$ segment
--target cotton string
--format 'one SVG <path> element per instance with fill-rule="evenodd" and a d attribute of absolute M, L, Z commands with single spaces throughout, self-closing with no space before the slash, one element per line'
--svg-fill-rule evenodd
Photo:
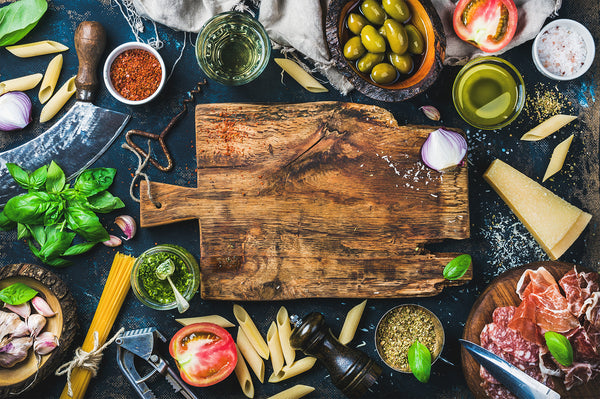
<path fill-rule="evenodd" d="M 153 204 L 158 208 L 160 208 L 160 203 L 154 199 L 151 193 L 150 184 L 150 179 L 148 175 L 142 171 L 146 166 L 151 156 L 151 142 L 152 141 L 148 140 L 148 148 L 147 155 L 143 161 L 142 158 L 133 148 L 126 143 L 122 143 L 122 148 L 126 149 L 134 153 L 138 159 L 138 166 L 134 174 L 134 176 L 130 185 L 130 197 L 135 201 L 139 203 L 141 202 L 139 198 L 136 198 L 133 192 L 133 189 L 137 180 L 140 176 L 144 177 L 147 183 L 147 193 L 148 197 Z"/>
<path fill-rule="evenodd" d="M 91 352 L 84 352 L 81 347 L 76 349 L 74 359 L 69 362 L 62 365 L 56 370 L 55 375 L 60 376 L 67 374 L 68 394 L 72 397 L 73 393 L 71 383 L 71 374 L 74 368 L 82 368 L 90 371 L 93 377 L 96 376 L 100 362 L 102 358 L 102 352 L 118 338 L 119 338 L 125 329 L 122 327 L 114 336 L 103 345 L 99 347 L 99 341 L 98 332 L 94 331 L 93 335 L 94 339 L 94 346 Z"/>

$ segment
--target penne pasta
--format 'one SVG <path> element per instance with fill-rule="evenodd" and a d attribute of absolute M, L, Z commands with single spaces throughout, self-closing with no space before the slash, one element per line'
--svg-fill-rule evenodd
<path fill-rule="evenodd" d="M 244 308 L 238 305 L 234 305 L 233 310 L 234 315 L 249 341 L 251 342 L 256 351 L 260 356 L 266 360 L 269 358 L 269 349 L 267 344 L 249 315 Z"/>
<path fill-rule="evenodd" d="M 288 366 L 294 363 L 296 351 L 291 347 L 290 341 L 291 331 L 291 327 L 289 318 L 288 313 L 286 308 L 282 306 L 277 313 L 276 320 L 280 342 L 285 361 Z"/>
<path fill-rule="evenodd" d="M 192 324 L 206 322 L 215 324 L 225 328 L 235 327 L 235 325 L 223 317 L 219 315 L 206 315 L 208 316 L 203 316 L 188 318 L 176 319 L 177 322 L 185 326 Z"/>
<path fill-rule="evenodd" d="M 270 327 L 267 333 L 267 343 L 269 348 L 271 361 L 274 373 L 278 373 L 282 368 L 284 364 L 284 359 L 278 332 L 276 323 L 272 322 Z"/>
<path fill-rule="evenodd" d="M 275 58 L 274 61 L 297 82 L 304 88 L 309 91 L 315 93 L 328 92 L 328 89 L 322 85 L 313 77 L 295 62 L 289 59 Z"/>
<path fill-rule="evenodd" d="M 366 299 L 364 301 L 352 308 L 348 313 L 344 322 L 342 329 L 340 333 L 339 340 L 344 345 L 349 343 L 353 339 L 357 329 L 366 305 Z"/>
<path fill-rule="evenodd" d="M 577 118 L 576 116 L 557 114 L 546 120 L 529 131 L 521 137 L 521 140 L 530 141 L 537 141 L 542 139 L 548 136 L 563 127 Z"/>
<path fill-rule="evenodd" d="M 239 382 L 241 388 L 245 396 L 249 398 L 254 398 L 254 388 L 249 372 L 248 368 L 244 359 L 240 352 L 239 347 L 236 347 L 238 358 L 238 360 L 234 371 Z"/>
<path fill-rule="evenodd" d="M 565 160 L 572 141 L 574 136 L 573 134 L 556 146 L 553 151 L 549 164 L 543 178 L 543 182 L 555 174 L 562 169 Z"/>
<path fill-rule="evenodd" d="M 45 122 L 49 120 L 56 115 L 69 99 L 76 91 L 75 82 L 75 76 L 73 76 L 55 93 L 43 108 L 40 115 L 40 122 Z"/>
<path fill-rule="evenodd" d="M 296 399 L 301 398 L 307 395 L 315 390 L 315 388 L 310 386 L 302 385 L 296 385 L 292 387 L 274 395 L 267 399 Z"/>
<path fill-rule="evenodd" d="M 264 379 L 265 369 L 263 360 L 256 351 L 248 338 L 240 326 L 238 329 L 237 341 L 237 345 L 240 351 L 261 383 L 263 383 Z"/>
<path fill-rule="evenodd" d="M 273 373 L 269 378 L 268 382 L 275 383 L 283 381 L 303 373 L 311 369 L 314 365 L 317 359 L 313 357 L 306 357 L 296 361 L 291 365 L 287 365 L 282 368 L 282 370 L 277 373 Z"/>
<path fill-rule="evenodd" d="M 42 41 L 19 45 L 7 46 L 6 49 L 14 55 L 18 57 L 24 58 L 31 57 L 48 54 L 65 51 L 69 49 L 68 47 L 60 43 L 54 41 L 46 40 Z"/>
<path fill-rule="evenodd" d="M 0 95 L 12 91 L 24 91 L 29 90 L 35 87 L 42 79 L 42 74 L 40 73 L 25 76 L 0 82 Z"/>
<path fill-rule="evenodd" d="M 51 97 L 55 89 L 61 70 L 63 62 L 63 58 L 61 54 L 59 54 L 50 61 L 47 68 L 42 81 L 39 92 L 39 99 L 41 104 L 46 103 Z"/>

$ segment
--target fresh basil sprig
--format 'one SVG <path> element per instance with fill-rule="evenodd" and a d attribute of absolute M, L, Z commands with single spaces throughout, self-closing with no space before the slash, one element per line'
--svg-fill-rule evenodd
<path fill-rule="evenodd" d="M 455 258 L 446 265 L 443 271 L 443 275 L 445 279 L 452 280 L 456 280 L 462 277 L 466 273 L 472 262 L 471 256 L 467 254 L 463 254 Z"/>
<path fill-rule="evenodd" d="M 17 226 L 18 239 L 29 239 L 28 244 L 33 254 L 46 264 L 58 267 L 67 266 L 71 262 L 61 257 L 76 255 L 86 252 L 99 242 L 107 241 L 110 237 L 95 212 L 106 213 L 124 207 L 124 203 L 106 190 L 112 183 L 117 170 L 111 168 L 98 168 L 85 170 L 76 180 L 72 188 L 67 182 L 63 170 L 53 161 L 50 165 L 42 167 L 29 174 L 16 164 L 8 163 L 7 168 L 17 183 L 29 192 L 10 199 L 0 214 L 0 230 L 10 230 Z M 72 245 L 77 233 L 86 241 Z"/>
<path fill-rule="evenodd" d="M 47 9 L 48 5 L 46 0 L 21 0 L 0 8 L 0 46 L 5 46 L 13 44 L 17 42 L 21 39 L 34 28 Z"/>
<path fill-rule="evenodd" d="M 564 335 L 551 331 L 547 331 L 544 335 L 547 347 L 555 359 L 562 365 L 568 367 L 573 363 L 573 349 L 568 339 Z"/>
<path fill-rule="evenodd" d="M 431 364 L 431 354 L 428 348 L 417 340 L 410 347 L 408 351 L 408 362 L 412 373 L 421 383 L 426 383 L 430 380 Z"/>
<path fill-rule="evenodd" d="M 19 305 L 25 303 L 30 300 L 37 295 L 37 291 L 22 283 L 15 283 L 1 290 L 0 291 L 0 300 L 10 305 Z"/>

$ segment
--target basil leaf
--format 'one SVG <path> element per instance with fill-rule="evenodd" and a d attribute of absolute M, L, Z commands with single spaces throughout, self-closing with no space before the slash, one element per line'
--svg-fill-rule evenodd
<path fill-rule="evenodd" d="M 431 364 L 431 354 L 428 348 L 417 340 L 410 347 L 408 351 L 408 360 L 409 366 L 413 374 L 420 382 L 426 383 L 430 380 Z"/>
<path fill-rule="evenodd" d="M 72 262 L 61 258 L 55 258 L 44 263 L 47 263 L 45 264 L 55 267 L 63 267 L 68 266 L 72 264 Z"/>
<path fill-rule="evenodd" d="M 48 7 L 46 0 L 20 0 L 7 6 L 0 8 L 0 21 L 3 21 L 0 25 L 0 46 L 5 46 L 13 44 L 19 41 L 33 29 L 44 14 Z"/>
<path fill-rule="evenodd" d="M 443 271 L 443 275 L 445 279 L 452 280 L 456 280 L 464 276 L 470 266 L 472 262 L 471 256 L 467 254 L 463 254 L 455 258 L 446 265 Z"/>
<path fill-rule="evenodd" d="M 17 224 L 17 223 L 7 218 L 3 210 L 1 213 L 0 211 L 0 231 L 9 231 L 13 229 Z"/>
<path fill-rule="evenodd" d="M 66 219 L 68 227 L 82 236 L 86 241 L 93 242 L 101 242 L 106 241 L 110 238 L 108 233 L 101 224 L 98 217 L 91 211 L 81 207 L 75 206 L 71 206 L 66 211 Z"/>
<path fill-rule="evenodd" d="M 28 228 L 36 242 L 41 246 L 45 245 L 46 239 L 46 232 L 43 226 L 37 225 L 33 226 L 28 226 Z"/>
<path fill-rule="evenodd" d="M 123 208 L 125 205 L 119 198 L 114 196 L 107 191 L 103 191 L 99 193 L 94 195 L 87 198 L 88 206 L 92 211 L 103 213 L 107 213 L 117 209 Z"/>
<path fill-rule="evenodd" d="M 63 218 L 64 214 L 63 209 L 64 211 L 64 203 L 59 196 L 56 200 L 51 202 L 44 216 L 44 220 L 43 224 L 46 226 L 50 226 L 59 223 Z"/>
<path fill-rule="evenodd" d="M 28 181 L 30 190 L 34 190 L 38 191 L 44 188 L 47 177 L 48 170 L 48 166 L 44 165 L 36 170 L 30 174 Z"/>
<path fill-rule="evenodd" d="M 97 243 L 95 242 L 89 243 L 91 242 L 85 242 L 83 243 L 77 244 L 68 248 L 68 249 L 61 255 L 66 256 L 78 255 L 86 252 L 93 248 Z"/>
<path fill-rule="evenodd" d="M 73 187 L 82 194 L 86 196 L 92 196 L 101 192 L 109 188 L 112 183 L 117 170 L 113 168 L 97 168 L 86 170 L 81 174 L 78 177 Z"/>
<path fill-rule="evenodd" d="M 39 251 L 38 249 L 31 240 L 29 242 L 28 240 L 28 245 L 31 251 L 36 257 L 41 259 L 39 255 Z"/>
<path fill-rule="evenodd" d="M 71 232 L 61 231 L 58 226 L 45 227 L 47 240 L 41 248 L 39 252 L 39 258 L 46 263 L 61 256 L 70 246 L 76 234 Z"/>
<path fill-rule="evenodd" d="M 66 178 L 64 173 L 62 169 L 61 169 L 53 160 L 48 168 L 47 174 L 47 178 L 45 183 L 47 192 L 59 193 L 63 190 L 65 186 Z"/>
<path fill-rule="evenodd" d="M 26 225 L 19 223 L 17 225 L 17 234 L 18 234 L 17 238 L 20 239 L 30 238 L 31 236 L 31 234 Z"/>
<path fill-rule="evenodd" d="M 11 198 L 7 203 L 4 209 L 4 213 L 7 218 L 16 222 L 27 224 L 39 224 L 43 222 L 45 212 L 47 211 L 53 198 L 48 193 L 42 192 L 33 192 L 30 193 Z"/>
<path fill-rule="evenodd" d="M 549 350 L 555 359 L 562 365 L 568 367 L 573 363 L 573 349 L 570 342 L 564 335 L 555 332 L 549 331 L 544 334 L 545 340 Z"/>
<path fill-rule="evenodd" d="M 19 305 L 25 303 L 30 300 L 38 294 L 37 291 L 22 283 L 15 283 L 1 290 L 0 291 L 0 300 L 10 305 Z"/>
<path fill-rule="evenodd" d="M 29 180 L 29 174 L 25 171 L 19 166 L 13 163 L 7 163 L 6 166 L 9 172 L 13 178 L 22 188 L 26 189 L 30 189 Z"/>

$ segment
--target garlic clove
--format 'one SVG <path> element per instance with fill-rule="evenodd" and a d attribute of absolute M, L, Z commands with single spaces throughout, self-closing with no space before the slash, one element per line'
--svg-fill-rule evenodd
<path fill-rule="evenodd" d="M 433 106 L 423 106 L 419 108 L 425 115 L 425 116 L 434 121 L 438 121 L 441 119 L 441 115 L 438 109 Z"/>
<path fill-rule="evenodd" d="M 21 318 L 26 319 L 28 318 L 31 313 L 31 309 L 28 303 L 24 303 L 19 305 L 11 305 L 6 303 L 5 302 L 4 307 L 14 313 L 18 314 Z"/>
<path fill-rule="evenodd" d="M 103 242 L 104 245 L 110 247 L 116 247 L 121 245 L 122 243 L 121 239 L 113 235 L 109 235 L 109 240 Z"/>
<path fill-rule="evenodd" d="M 12 332 L 12 337 L 20 337 L 29 336 L 30 334 L 30 330 L 26 321 L 21 321 Z"/>
<path fill-rule="evenodd" d="M 10 368 L 27 358 L 29 348 L 32 346 L 33 341 L 31 337 L 21 337 L 17 338 L 14 338 L 5 343 L 0 349 L 0 367 L 6 368 Z"/>
<path fill-rule="evenodd" d="M 51 317 L 55 315 L 56 314 L 45 300 L 39 296 L 35 296 L 31 301 L 32 305 L 36 311 L 38 313 L 46 317 Z"/>
<path fill-rule="evenodd" d="M 127 241 L 135 236 L 137 229 L 136 222 L 131 216 L 127 215 L 119 215 L 115 220 L 115 222 L 123 232 L 125 235 L 124 239 Z"/>
<path fill-rule="evenodd" d="M 30 332 L 30 336 L 33 338 L 37 337 L 46 324 L 46 318 L 40 314 L 32 314 L 27 320 L 27 324 L 29 328 Z"/>
<path fill-rule="evenodd" d="M 51 352 L 58 346 L 59 346 L 59 342 L 58 338 L 52 333 L 47 331 L 42 333 L 37 337 L 35 339 L 33 345 L 34 352 L 39 355 L 45 355 Z"/>

